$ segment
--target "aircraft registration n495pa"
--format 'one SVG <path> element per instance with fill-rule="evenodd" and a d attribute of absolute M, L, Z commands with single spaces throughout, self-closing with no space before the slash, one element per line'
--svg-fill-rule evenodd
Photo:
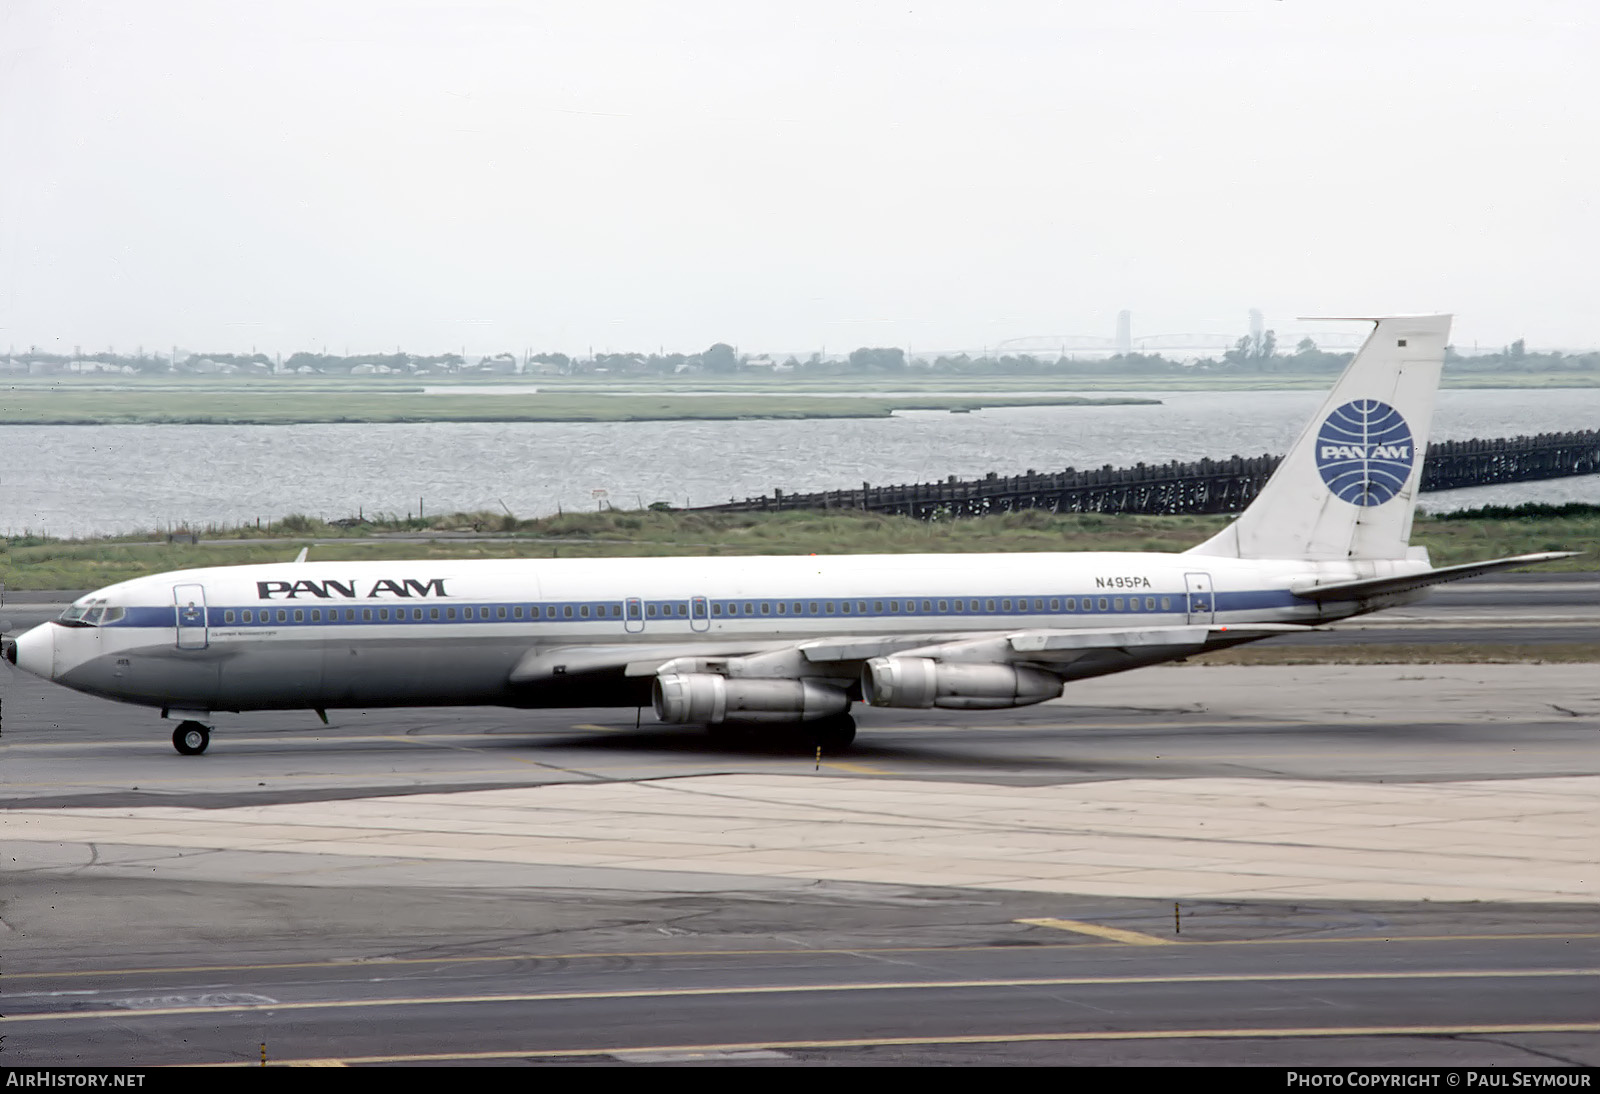
<path fill-rule="evenodd" d="M 179 722 L 172 739 L 180 754 L 206 750 L 212 713 L 426 705 L 495 705 L 519 708 L 651 705 L 664 723 L 800 731 L 824 749 L 844 749 L 855 737 L 852 704 L 907 708 L 1004 709 L 1055 699 L 1068 683 L 1289 633 L 1417 599 L 1433 584 L 1569 555 L 1547 552 L 1435 569 L 1409 539 L 1450 321 L 1449 315 L 1382 317 L 1256 500 L 1219 534 L 1183 553 L 1073 553 L 293 563 L 191 569 L 114 584 L 77 600 L 61 617 L 4 642 L 4 656 L 20 668 L 85 693 L 148 706 Z"/>

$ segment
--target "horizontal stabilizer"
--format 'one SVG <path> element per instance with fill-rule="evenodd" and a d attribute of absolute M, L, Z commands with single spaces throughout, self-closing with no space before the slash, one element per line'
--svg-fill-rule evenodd
<path fill-rule="evenodd" d="M 1291 590 L 1296 596 L 1317 601 L 1332 600 L 1355 600 L 1416 590 L 1430 586 L 1477 576 L 1500 570 L 1577 556 L 1581 551 L 1535 553 L 1479 562 L 1437 568 L 1406 576 L 1376 578 L 1297 587 Z"/>

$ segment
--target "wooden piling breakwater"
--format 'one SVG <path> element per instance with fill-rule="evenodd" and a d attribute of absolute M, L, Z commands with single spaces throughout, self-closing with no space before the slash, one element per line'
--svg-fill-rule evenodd
<path fill-rule="evenodd" d="M 926 520 L 971 517 L 1029 509 L 1067 513 L 1212 514 L 1239 512 L 1255 497 L 1283 457 L 1264 455 L 1115 468 L 1081 471 L 1069 467 L 1059 472 L 1001 476 L 992 472 L 984 478 L 876 487 L 864 482 L 861 488 L 790 495 L 775 489 L 771 495 L 694 508 L 698 511 L 773 511 L 811 509 L 853 509 L 910 516 Z M 1431 443 L 1424 459 L 1422 492 L 1600 473 L 1600 430 Z"/>

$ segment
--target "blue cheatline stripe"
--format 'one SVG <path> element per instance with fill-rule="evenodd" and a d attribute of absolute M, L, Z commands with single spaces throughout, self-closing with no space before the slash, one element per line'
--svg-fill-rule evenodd
<path fill-rule="evenodd" d="M 1003 616 L 1012 619 L 1029 616 L 1082 618 L 1108 615 L 1122 617 L 1188 613 L 1189 595 L 1182 592 L 1120 594 L 1098 590 L 1089 595 L 1045 594 L 1020 596 L 915 596 L 828 598 L 760 597 L 707 599 L 441 603 L 412 604 L 389 601 L 314 606 L 305 602 L 208 608 L 206 624 L 211 627 L 272 627 L 319 626 L 614 623 L 627 622 L 713 622 L 758 619 L 765 622 L 795 618 L 845 621 L 864 618 L 924 618 L 950 620 Z M 1199 594 L 1219 613 L 1290 607 L 1310 603 L 1282 589 Z M 112 627 L 174 627 L 176 619 L 174 607 L 131 607 Z"/>

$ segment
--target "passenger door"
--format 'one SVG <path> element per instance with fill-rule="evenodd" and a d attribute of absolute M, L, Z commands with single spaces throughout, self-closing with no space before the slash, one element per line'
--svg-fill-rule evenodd
<path fill-rule="evenodd" d="M 1187 590 L 1187 623 L 1192 624 L 1210 624 L 1214 622 L 1214 598 L 1210 574 L 1195 572 L 1185 574 Z"/>
<path fill-rule="evenodd" d="M 184 584 L 173 586 L 176 622 L 176 644 L 178 649 L 205 649 L 208 645 L 207 611 L 204 588 L 198 584 Z"/>

